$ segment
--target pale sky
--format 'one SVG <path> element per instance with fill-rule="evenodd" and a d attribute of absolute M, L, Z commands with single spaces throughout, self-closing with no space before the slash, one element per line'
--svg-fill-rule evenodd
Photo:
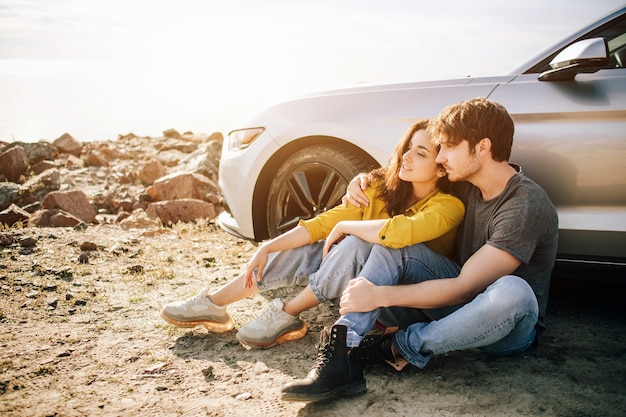
<path fill-rule="evenodd" d="M 528 0 L 524 2 L 443 0 L 429 2 L 413 0 L 322 0 L 309 2 L 265 0 L 168 0 L 0 0 L 0 140 L 53 140 L 67 131 L 79 140 L 114 139 L 127 132 L 158 137 L 165 128 L 206 133 L 228 130 L 236 119 L 271 102 L 310 91 L 370 83 L 505 74 L 526 60 L 579 28 L 623 4 L 623 0 Z"/>

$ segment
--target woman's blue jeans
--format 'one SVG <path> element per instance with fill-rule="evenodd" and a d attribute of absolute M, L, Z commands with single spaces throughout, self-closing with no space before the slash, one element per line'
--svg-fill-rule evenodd
<path fill-rule="evenodd" d="M 256 284 L 260 292 L 286 287 L 303 287 L 310 283 L 312 291 L 320 303 L 327 301 L 337 303 L 349 281 L 360 274 L 361 269 L 367 260 L 371 249 L 374 245 L 354 236 L 347 236 L 338 244 L 333 246 L 326 258 L 322 260 L 324 241 L 320 241 L 307 245 L 286 251 L 271 253 L 264 270 L 262 281 Z"/>
<path fill-rule="evenodd" d="M 467 304 L 450 307 L 424 310 L 407 308 L 380 308 L 368 313 L 350 313 L 341 317 L 336 323 L 348 326 L 347 347 L 356 347 L 379 319 L 383 324 L 402 327 L 395 335 L 395 345 L 406 361 L 420 368 L 426 366 L 430 356 L 457 350 L 476 348 L 498 355 L 512 355 L 521 353 L 531 346 L 535 337 L 535 326 L 538 316 L 538 306 L 536 297 L 529 284 L 519 276 L 507 275 L 498 279 Z M 378 285 L 404 285 L 440 278 L 457 277 L 461 268 L 448 258 L 431 250 L 423 243 L 399 249 L 391 249 L 375 244 L 360 275 Z"/>

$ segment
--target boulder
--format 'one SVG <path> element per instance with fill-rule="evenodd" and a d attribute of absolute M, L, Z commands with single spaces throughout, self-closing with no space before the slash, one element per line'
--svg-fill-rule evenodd
<path fill-rule="evenodd" d="M 128 214 L 124 219 L 119 221 L 120 226 L 123 230 L 138 229 L 152 229 L 160 227 L 159 223 L 155 220 L 146 216 L 144 212 L 143 215 Z"/>
<path fill-rule="evenodd" d="M 42 160 L 37 162 L 33 165 L 31 167 L 34 174 L 40 174 L 45 171 L 49 169 L 55 168 L 56 166 L 54 162 L 49 160 Z"/>
<path fill-rule="evenodd" d="M 163 132 L 163 136 L 167 138 L 175 138 L 177 139 L 181 137 L 180 133 L 174 129 L 169 129 L 164 131 Z"/>
<path fill-rule="evenodd" d="M 12 205 L 20 196 L 20 190 L 21 188 L 19 184 L 8 182 L 0 182 L 0 211 L 6 209 Z"/>
<path fill-rule="evenodd" d="M 186 158 L 188 154 L 175 149 L 170 149 L 158 153 L 156 157 L 157 157 L 162 164 L 168 167 L 173 167 L 179 164 L 180 161 Z"/>
<path fill-rule="evenodd" d="M 201 174 L 192 174 L 177 172 L 158 179 L 154 184 L 146 189 L 146 193 L 150 196 L 152 201 L 176 200 L 177 199 L 187 198 L 203 200 L 207 200 L 210 195 L 218 193 L 219 187 L 215 182 Z"/>
<path fill-rule="evenodd" d="M 141 182 L 146 185 L 151 185 L 159 178 L 165 176 L 165 170 L 162 164 L 157 160 L 152 160 L 143 165 L 137 176 Z"/>
<path fill-rule="evenodd" d="M 200 200 L 192 199 L 182 199 L 173 201 L 162 201 L 149 204 L 146 210 L 147 215 L 151 218 L 159 218 L 163 224 L 170 224 L 180 222 L 189 222 L 198 219 L 214 219 L 216 216 L 216 211 L 213 204 Z"/>
<path fill-rule="evenodd" d="M 6 146 L 2 149 L 2 152 L 16 146 L 21 146 L 24 150 L 31 166 L 41 161 L 46 160 L 51 160 L 55 158 L 58 153 L 57 149 L 49 143 L 44 141 L 37 142 L 33 143 L 29 142 L 16 141 Z"/>
<path fill-rule="evenodd" d="M 39 227 L 73 227 L 81 223 L 81 219 L 76 217 L 71 214 L 59 209 L 44 209 L 36 212 L 30 217 L 29 224 Z"/>
<path fill-rule="evenodd" d="M 89 152 L 85 159 L 85 164 L 88 166 L 99 167 L 103 167 L 108 166 L 109 162 L 105 155 L 96 150 Z"/>
<path fill-rule="evenodd" d="M 213 140 L 205 144 L 201 145 L 198 149 L 182 160 L 180 162 L 177 168 L 177 171 L 192 173 L 199 173 L 215 181 L 217 181 L 219 174 L 219 163 L 222 147 L 221 141 Z"/>
<path fill-rule="evenodd" d="M 44 199 L 42 203 L 42 208 L 50 210 L 59 209 L 67 212 L 86 223 L 92 223 L 95 219 L 96 213 L 85 193 L 79 190 L 73 190 L 71 191 L 55 191 L 48 194 Z"/>
<path fill-rule="evenodd" d="M 86 165 L 83 159 L 80 158 L 70 154 L 66 154 L 61 158 L 59 158 L 61 164 L 67 168 L 70 169 L 79 169 L 85 167 Z"/>
<path fill-rule="evenodd" d="M 1 153 L 0 154 L 0 176 L 4 176 L 8 181 L 17 183 L 24 179 L 29 173 L 30 164 L 24 148 L 20 146 L 13 146 Z"/>
<path fill-rule="evenodd" d="M 10 207 L 0 212 L 0 224 L 12 226 L 19 222 L 26 224 L 31 216 L 29 213 L 13 203 Z"/>
<path fill-rule="evenodd" d="M 169 139 L 166 140 L 161 149 L 162 152 L 172 150 L 176 150 L 188 154 L 194 152 L 198 148 L 198 144 L 193 142 L 183 140 L 175 139 Z"/>
<path fill-rule="evenodd" d="M 29 179 L 20 187 L 21 199 L 16 201 L 20 206 L 42 200 L 51 192 L 58 190 L 60 187 L 62 178 L 59 170 L 54 167 L 34 176 Z"/>
<path fill-rule="evenodd" d="M 54 147 L 58 149 L 61 153 L 66 153 L 79 157 L 82 151 L 82 145 L 67 132 L 60 137 L 56 139 L 53 143 Z"/>

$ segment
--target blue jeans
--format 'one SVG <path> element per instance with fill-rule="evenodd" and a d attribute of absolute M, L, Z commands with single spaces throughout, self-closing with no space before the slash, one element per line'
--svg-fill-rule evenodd
<path fill-rule="evenodd" d="M 535 337 L 535 326 L 538 316 L 538 306 L 536 297 L 529 284 L 518 276 L 506 275 L 497 280 L 471 301 L 463 305 L 425 310 L 406 308 L 380 308 L 368 313 L 350 313 L 343 316 L 335 323 L 348 326 L 347 347 L 356 347 L 378 319 L 386 325 L 396 325 L 403 328 L 396 333 L 394 341 L 398 350 L 407 361 L 420 368 L 426 366 L 430 356 L 463 349 L 478 348 L 496 355 L 508 355 L 519 354 L 532 345 Z M 361 271 L 361 275 L 377 285 L 395 285 L 412 284 L 434 279 L 459 276 L 460 267 L 446 257 L 431 250 L 422 243 L 400 249 L 390 249 L 376 244 L 372 249 L 368 260 Z"/>
<path fill-rule="evenodd" d="M 374 245 L 353 236 L 347 236 L 338 244 L 333 246 L 326 258 L 322 260 L 324 241 L 320 241 L 290 250 L 270 254 L 263 275 L 262 281 L 256 284 L 260 292 L 286 287 L 304 287 L 309 283 L 315 296 L 320 303 L 327 301 L 337 303 L 350 280 L 358 276 L 369 255 L 371 249 Z"/>

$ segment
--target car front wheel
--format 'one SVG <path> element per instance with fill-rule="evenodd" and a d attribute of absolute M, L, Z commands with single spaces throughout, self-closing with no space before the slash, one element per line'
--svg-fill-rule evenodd
<path fill-rule="evenodd" d="M 331 145 L 318 145 L 305 148 L 294 153 L 283 163 L 276 173 L 269 190 L 267 206 L 267 222 L 270 238 L 276 237 L 296 226 L 300 220 L 310 219 L 340 203 L 342 196 L 346 193 L 348 182 L 359 173 L 368 171 L 376 166 L 372 159 L 356 153 L 350 147 L 335 144 Z"/>

